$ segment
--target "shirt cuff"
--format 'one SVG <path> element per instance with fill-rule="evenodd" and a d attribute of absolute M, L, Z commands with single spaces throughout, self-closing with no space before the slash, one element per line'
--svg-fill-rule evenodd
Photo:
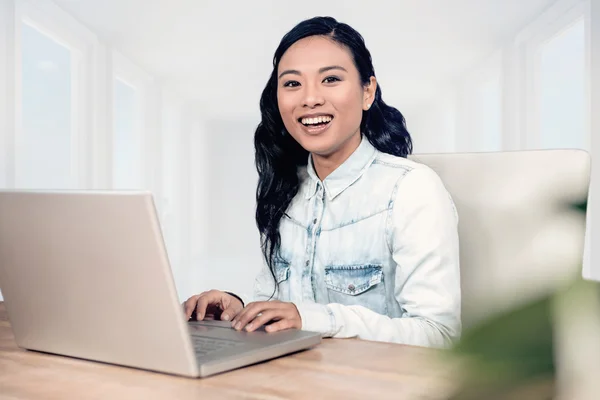
<path fill-rule="evenodd" d="M 335 334 L 336 326 L 335 316 L 331 310 L 325 305 L 317 303 L 307 302 L 301 303 L 294 303 L 301 318 L 302 324 L 302 330 L 307 331 L 321 333 L 323 337 L 330 337 Z"/>

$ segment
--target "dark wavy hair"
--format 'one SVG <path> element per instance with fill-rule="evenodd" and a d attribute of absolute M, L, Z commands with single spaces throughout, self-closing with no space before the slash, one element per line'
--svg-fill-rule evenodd
<path fill-rule="evenodd" d="M 260 99 L 261 120 L 255 132 L 255 163 L 259 177 L 256 195 L 257 204 L 256 213 L 256 221 L 261 237 L 262 253 L 275 279 L 274 261 L 279 251 L 281 240 L 279 229 L 280 221 L 299 189 L 298 167 L 306 166 L 308 159 L 308 152 L 298 144 L 286 130 L 278 108 L 277 93 L 278 78 L 277 73 L 280 61 L 285 52 L 296 42 L 304 38 L 314 36 L 324 36 L 348 49 L 351 53 L 363 85 L 367 85 L 375 74 L 370 52 L 366 47 L 363 37 L 349 25 L 337 21 L 331 17 L 316 17 L 301 22 L 284 36 L 275 52 L 273 62 L 273 70 Z M 373 102 L 368 111 L 363 111 L 360 129 L 362 133 L 376 149 L 382 152 L 401 157 L 405 157 L 412 152 L 412 143 L 403 115 L 396 109 L 385 104 L 382 98 L 381 86 L 378 85 Z"/>

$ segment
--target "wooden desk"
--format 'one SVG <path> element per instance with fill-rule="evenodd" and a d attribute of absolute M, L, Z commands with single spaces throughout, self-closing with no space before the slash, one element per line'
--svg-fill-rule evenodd
<path fill-rule="evenodd" d="M 313 349 L 204 379 L 192 379 L 28 351 L 17 348 L 3 304 L 0 301 L 0 398 L 19 399 L 262 399 L 367 399 L 374 400 L 385 399 L 446 398 L 453 385 L 450 365 L 442 365 L 435 350 L 408 346 L 353 340 L 325 339 L 322 344 Z"/>

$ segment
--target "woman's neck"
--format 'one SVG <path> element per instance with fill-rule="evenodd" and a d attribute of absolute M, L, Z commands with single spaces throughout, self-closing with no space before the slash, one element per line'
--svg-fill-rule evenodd
<path fill-rule="evenodd" d="M 349 158 L 359 146 L 361 142 L 361 134 L 359 133 L 353 135 L 335 151 L 328 155 L 321 155 L 314 153 L 312 153 L 313 166 L 317 175 L 321 181 L 324 181 L 326 178 Z"/>

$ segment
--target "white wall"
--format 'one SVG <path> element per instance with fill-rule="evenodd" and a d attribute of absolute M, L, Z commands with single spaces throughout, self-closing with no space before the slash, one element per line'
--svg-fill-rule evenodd
<path fill-rule="evenodd" d="M 458 97 L 455 87 L 450 87 L 441 90 L 436 98 L 426 106 L 413 115 L 409 114 L 405 115 L 407 122 L 407 128 L 413 140 L 414 153 L 440 153 L 455 152 L 457 145 L 457 131 L 460 129 L 457 118 Z"/>
<path fill-rule="evenodd" d="M 229 119 L 204 119 L 202 123 L 204 148 L 193 158 L 203 160 L 206 175 L 199 178 L 205 180 L 206 185 L 197 187 L 197 201 L 203 204 L 194 204 L 193 208 L 206 219 L 194 228 L 203 233 L 191 245 L 194 256 L 190 268 L 196 271 L 201 271 L 201 279 L 193 280 L 184 291 L 193 292 L 208 290 L 214 288 L 239 292 L 251 298 L 253 280 L 262 265 L 258 231 L 255 222 L 255 193 L 258 176 L 254 164 L 253 134 L 258 121 L 247 119 L 237 119 L 233 117 Z M 203 252 L 194 250 L 201 248 Z"/>

